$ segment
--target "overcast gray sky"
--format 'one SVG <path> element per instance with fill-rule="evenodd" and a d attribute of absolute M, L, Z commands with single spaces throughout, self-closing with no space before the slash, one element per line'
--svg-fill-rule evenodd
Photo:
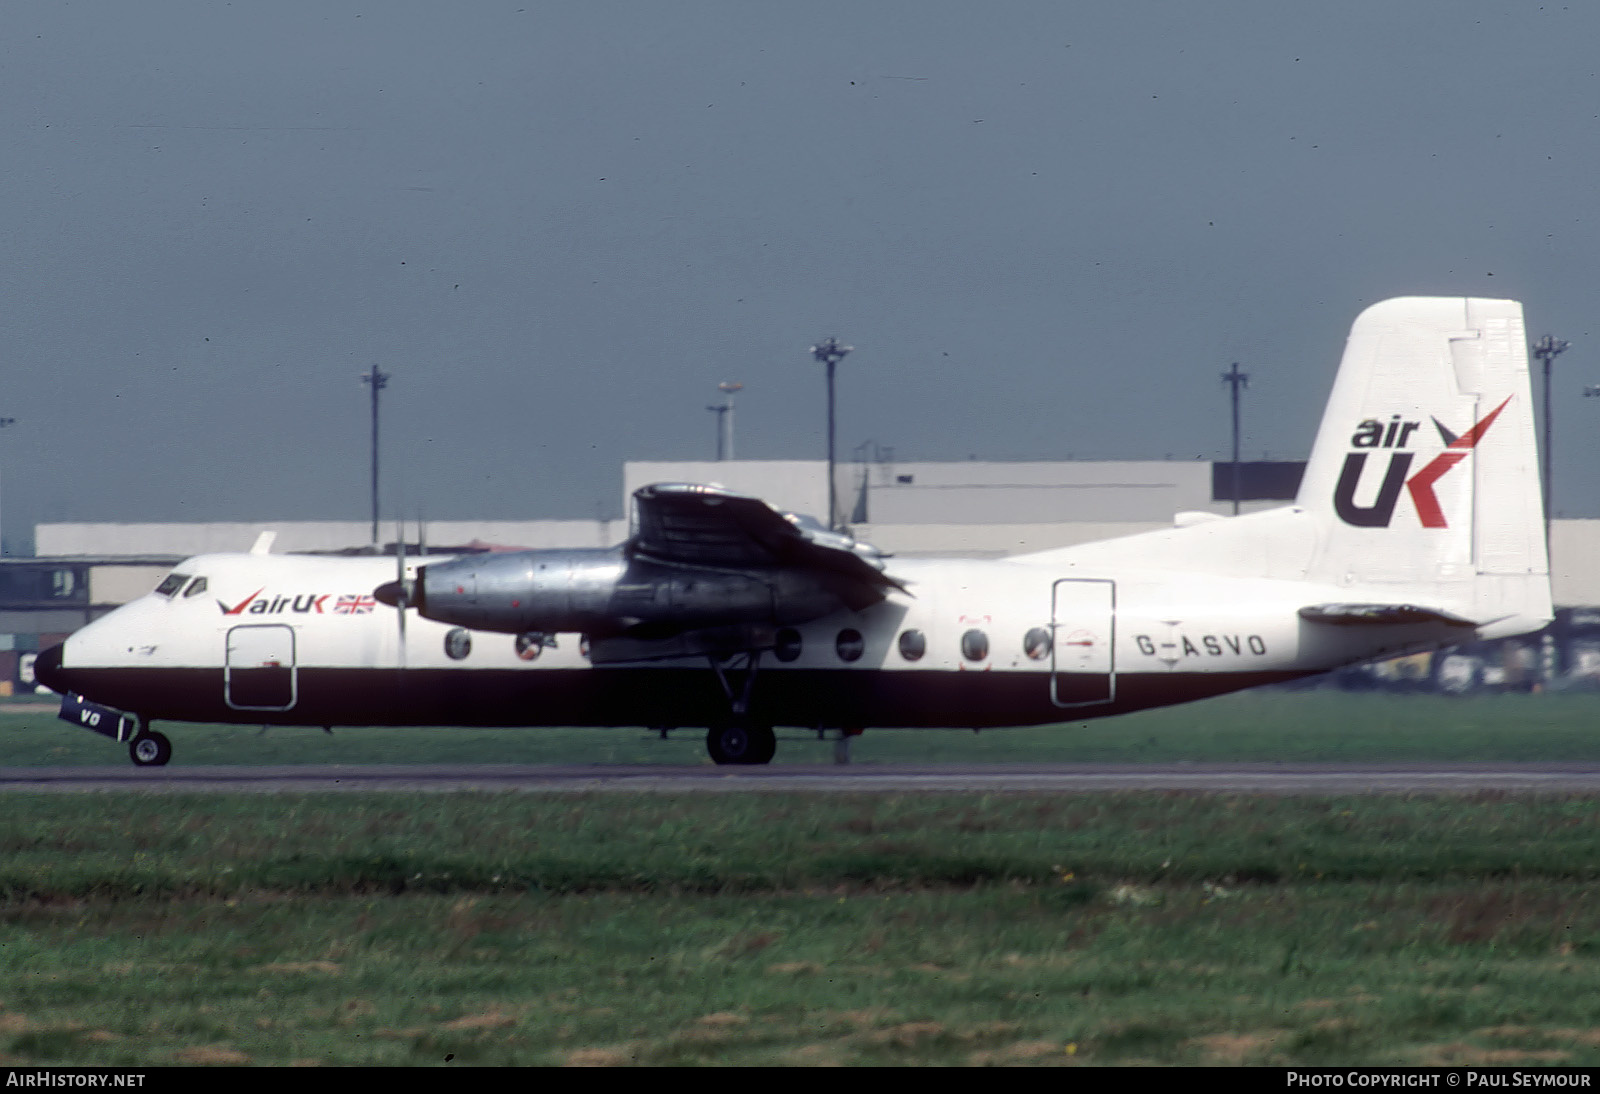
<path fill-rule="evenodd" d="M 1225 456 L 1229 440 L 1224 370 L 1236 359 L 1252 376 L 1244 414 L 1247 453 L 1304 457 L 1352 317 L 1375 299 L 1413 293 L 1506 296 L 1525 301 L 1530 329 L 1571 339 L 1555 383 L 1557 513 L 1600 514 L 1600 400 L 1580 397 L 1600 376 L 1594 309 L 1600 220 L 1600 6 L 1441 0 L 1367 2 L 845 3 L 234 2 L 9 0 L 0 10 L 0 222 L 3 331 L 0 456 L 6 538 L 39 520 L 363 519 L 367 512 L 368 399 L 358 376 L 375 361 L 394 376 L 383 407 L 386 504 L 438 519 L 617 515 L 623 459 L 698 459 L 713 455 L 715 384 L 740 380 L 738 454 L 753 458 L 817 458 L 824 447 L 823 375 L 806 348 L 831 334 L 857 347 L 841 368 L 841 450 L 871 438 L 907 459 Z"/>

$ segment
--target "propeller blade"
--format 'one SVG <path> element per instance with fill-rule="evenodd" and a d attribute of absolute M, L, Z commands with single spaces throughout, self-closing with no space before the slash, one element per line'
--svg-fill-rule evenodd
<path fill-rule="evenodd" d="M 407 630 L 406 621 L 406 609 L 411 598 L 407 586 L 405 566 L 406 548 L 403 521 L 397 521 L 397 531 L 396 558 L 398 594 L 396 604 L 398 613 L 399 665 L 402 670 L 406 667 Z"/>

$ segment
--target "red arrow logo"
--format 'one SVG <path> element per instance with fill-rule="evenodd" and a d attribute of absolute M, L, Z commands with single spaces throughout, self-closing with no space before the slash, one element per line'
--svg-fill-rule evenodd
<path fill-rule="evenodd" d="M 1450 442 L 1446 449 L 1405 482 L 1423 527 L 1428 528 L 1447 528 L 1448 524 L 1433 489 L 1434 483 L 1468 455 L 1510 400 L 1510 396 L 1482 420 L 1476 423 L 1464 434 Z"/>
<path fill-rule="evenodd" d="M 260 593 L 263 589 L 259 589 L 251 594 L 236 606 L 230 609 L 227 605 L 219 600 L 218 603 L 224 615 L 234 615 L 241 614 L 244 610 Z"/>

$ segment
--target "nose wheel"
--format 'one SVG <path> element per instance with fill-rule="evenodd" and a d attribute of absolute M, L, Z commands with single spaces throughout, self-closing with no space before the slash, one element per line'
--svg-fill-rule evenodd
<path fill-rule="evenodd" d="M 172 748 L 170 740 L 160 732 L 144 729 L 129 742 L 129 752 L 132 762 L 138 766 L 165 766 L 172 756 Z"/>

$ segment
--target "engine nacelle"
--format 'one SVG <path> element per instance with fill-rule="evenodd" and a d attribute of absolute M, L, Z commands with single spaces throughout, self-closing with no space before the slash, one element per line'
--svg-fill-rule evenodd
<path fill-rule="evenodd" d="M 469 556 L 423 566 L 413 589 L 407 590 L 407 602 L 426 618 L 471 629 L 506 633 L 577 632 L 600 636 L 664 637 L 700 628 L 745 624 L 795 625 L 824 615 L 840 606 L 838 598 L 811 575 L 784 570 L 733 572 L 672 567 L 628 557 L 621 548 L 530 551 Z M 378 597 L 389 604 L 398 601 L 398 585 L 381 587 Z"/>

